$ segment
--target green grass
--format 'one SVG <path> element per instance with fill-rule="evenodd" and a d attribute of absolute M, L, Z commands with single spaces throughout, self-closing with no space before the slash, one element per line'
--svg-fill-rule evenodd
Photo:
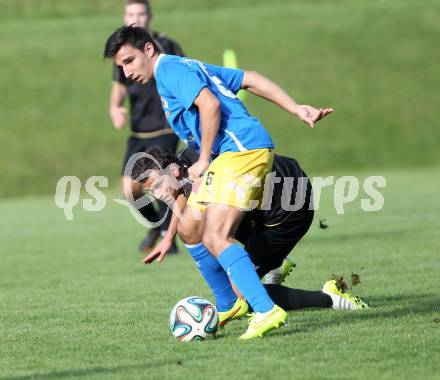
<path fill-rule="evenodd" d="M 75 221 L 67 222 L 51 198 L 12 199 L 0 201 L 0 237 L 1 241 L 0 294 L 0 379 L 187 379 L 324 378 L 438 379 L 440 371 L 439 325 L 440 299 L 438 291 L 440 206 L 438 200 L 440 168 L 412 170 L 373 170 L 360 172 L 346 171 L 342 174 L 383 175 L 387 178 L 384 209 L 375 213 L 361 212 L 358 201 L 346 208 L 345 215 L 336 215 L 331 201 L 333 192 L 325 190 L 318 216 L 327 219 L 330 229 L 319 230 L 317 217 L 311 231 L 297 248 L 294 257 L 298 265 L 286 284 L 299 288 L 318 289 L 331 273 L 360 273 L 362 284 L 356 291 L 371 303 L 372 309 L 360 312 L 340 312 L 329 310 L 313 310 L 290 312 L 288 326 L 261 340 L 242 342 L 236 338 L 246 329 L 246 321 L 231 322 L 222 338 L 199 344 L 180 344 L 168 332 L 168 313 L 175 302 L 185 296 L 196 294 L 213 299 L 187 254 L 167 258 L 163 264 L 144 267 L 136 247 L 144 232 L 134 221 L 127 210 L 111 200 L 113 193 L 109 193 L 107 207 L 101 213 L 88 213 L 75 209 Z"/>
<path fill-rule="evenodd" d="M 437 115 L 440 50 L 433 47 L 438 45 L 440 1 L 436 0 L 290 0 L 214 0 L 156 1 L 154 27 L 176 38 L 189 56 L 221 65 L 221 51 L 233 47 L 243 68 L 259 70 L 284 86 L 299 101 L 335 107 L 335 114 L 312 132 L 270 104 L 248 96 L 248 107 L 271 131 L 279 152 L 297 157 L 308 173 L 336 175 L 386 175 L 385 208 L 376 214 L 360 211 L 360 200 L 347 207 L 345 215 L 335 215 L 331 192 L 326 188 L 315 223 L 294 254 L 298 266 L 286 284 L 299 288 L 318 289 L 332 273 L 360 273 L 362 284 L 356 291 L 372 304 L 371 310 L 351 313 L 317 310 L 291 312 L 288 326 L 259 341 L 241 342 L 236 338 L 246 329 L 246 321 L 232 322 L 221 339 L 200 344 L 179 344 L 168 331 L 168 313 L 176 301 L 193 293 L 213 299 L 187 254 L 169 258 L 162 264 L 144 268 L 136 248 L 145 231 L 133 220 L 128 210 L 113 202 L 127 133 L 113 130 L 106 112 L 110 83 L 110 64 L 101 62 L 103 40 L 120 24 L 120 2 L 77 0 L 0 0 L 1 42 L 0 142 L 1 184 L 0 207 L 0 380 L 109 378 L 114 379 L 291 378 L 320 379 L 325 378 L 440 379 L 440 297 L 438 292 L 440 207 L 438 200 L 440 132 Z M 52 200 L 56 182 L 63 175 L 77 175 L 83 181 L 92 174 L 109 177 L 108 206 L 100 213 L 87 213 L 76 207 L 74 221 L 68 222 Z M 317 228 L 318 218 L 326 219 L 331 228 L 324 231 Z"/>
<path fill-rule="evenodd" d="M 154 27 L 167 32 L 181 43 L 187 55 L 220 65 L 222 50 L 235 48 L 241 67 L 262 72 L 282 84 L 298 101 L 334 107 L 337 111 L 313 132 L 276 107 L 253 97 L 247 97 L 250 111 L 262 120 L 273 136 L 278 152 L 295 155 L 309 172 L 327 172 L 337 169 L 378 167 L 382 168 L 435 166 L 440 164 L 437 106 L 440 100 L 435 78 L 439 77 L 440 50 L 436 48 L 440 25 L 436 16 L 440 9 L 440 1 L 392 0 L 328 1 L 284 0 L 268 3 L 264 1 L 217 1 L 187 0 L 180 2 L 165 0 L 157 3 Z M 111 74 L 110 63 L 101 61 L 101 52 L 106 37 L 121 23 L 119 9 L 114 2 L 99 1 L 33 0 L 2 1 L 2 25 L 0 58 L 2 62 L 0 102 L 2 184 L 0 196 L 16 197 L 21 195 L 52 194 L 57 180 L 63 175 L 77 175 L 84 179 L 92 175 L 106 175 L 110 180 L 110 186 L 116 189 L 127 133 L 113 130 L 107 113 Z"/>

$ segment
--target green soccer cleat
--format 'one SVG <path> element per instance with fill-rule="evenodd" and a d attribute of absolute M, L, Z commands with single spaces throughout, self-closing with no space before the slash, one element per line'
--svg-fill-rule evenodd
<path fill-rule="evenodd" d="M 263 336 L 263 335 L 272 330 L 276 329 L 285 324 L 287 317 L 287 313 L 283 309 L 276 305 L 269 311 L 265 313 L 253 313 L 249 321 L 249 326 L 247 330 L 240 338 L 245 340 Z"/>
<path fill-rule="evenodd" d="M 218 314 L 219 320 L 219 324 L 218 322 L 219 327 L 222 327 L 227 323 L 234 319 L 239 319 L 248 313 L 249 308 L 248 304 L 246 300 L 238 297 L 231 309 L 225 312 L 219 312 Z"/>
<path fill-rule="evenodd" d="M 340 310 L 355 310 L 366 309 L 370 307 L 363 300 L 356 296 L 352 296 L 348 293 L 344 293 L 339 289 L 335 280 L 329 280 L 323 285 L 322 292 L 330 296 L 333 302 L 332 308 Z"/>
<path fill-rule="evenodd" d="M 281 266 L 267 273 L 263 278 L 262 282 L 265 284 L 282 284 L 285 280 L 287 276 L 291 273 L 293 269 L 296 265 L 291 259 L 287 258 L 285 258 Z"/>

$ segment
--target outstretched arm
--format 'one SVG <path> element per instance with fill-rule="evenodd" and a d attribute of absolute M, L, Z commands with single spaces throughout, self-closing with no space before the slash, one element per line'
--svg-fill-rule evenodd
<path fill-rule="evenodd" d="M 269 79 L 258 73 L 253 71 L 245 71 L 241 87 L 254 94 L 272 102 L 288 112 L 296 116 L 313 128 L 315 122 L 328 115 L 333 112 L 333 109 L 329 108 L 318 109 L 308 105 L 299 105 L 280 87 Z"/>
<path fill-rule="evenodd" d="M 109 111 L 113 124 L 116 129 L 121 129 L 125 126 L 126 118 L 127 111 L 123 104 L 127 94 L 127 90 L 125 85 L 121 83 L 114 81 L 112 84 L 110 99 Z"/>
<path fill-rule="evenodd" d="M 152 250 L 150 254 L 146 256 L 143 260 L 143 264 L 151 264 L 155 260 L 159 262 L 163 261 L 171 247 L 174 238 L 177 233 L 177 227 L 179 220 L 179 216 L 177 215 L 182 215 L 183 210 L 186 206 L 187 200 L 184 195 L 180 195 L 176 200 L 173 206 L 173 213 L 171 219 L 170 224 L 165 235 L 160 243 Z"/>

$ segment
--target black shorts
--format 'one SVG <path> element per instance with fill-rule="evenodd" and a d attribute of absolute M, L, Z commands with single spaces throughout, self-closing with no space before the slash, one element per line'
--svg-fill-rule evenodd
<path fill-rule="evenodd" d="M 144 152 L 149 149 L 154 147 L 158 147 L 175 153 L 177 148 L 178 143 L 178 139 L 176 135 L 171 134 L 164 135 L 152 138 L 141 138 L 130 136 L 127 142 L 127 147 L 126 152 L 124 158 L 122 169 L 122 175 L 124 175 L 125 166 L 132 155 L 136 153 Z"/>
<path fill-rule="evenodd" d="M 279 224 L 273 226 L 269 226 L 253 221 L 250 217 L 245 216 L 236 234 L 236 238 L 245 245 L 245 249 L 249 254 L 259 276 L 262 277 L 270 271 L 280 266 L 285 258 L 287 257 L 295 246 L 306 233 L 311 225 L 314 214 L 314 210 L 308 210 L 311 193 L 311 187 L 309 184 L 308 196 L 304 206 L 301 210 L 293 211 Z"/>

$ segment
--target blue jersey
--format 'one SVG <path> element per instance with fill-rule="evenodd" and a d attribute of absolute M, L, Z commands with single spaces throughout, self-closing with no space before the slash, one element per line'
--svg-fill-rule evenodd
<path fill-rule="evenodd" d="M 212 154 L 220 154 L 224 152 L 236 152 L 264 148 L 273 148 L 273 143 L 269 134 L 258 119 L 250 115 L 241 101 L 236 97 L 236 93 L 240 90 L 244 74 L 242 70 L 231 69 L 207 64 L 188 58 L 170 55 L 160 55 L 155 68 L 155 76 L 158 92 L 161 97 L 162 105 L 170 126 L 179 138 L 187 145 L 199 151 L 201 144 L 201 124 L 198 109 L 193 103 L 203 88 L 207 88 L 219 99 L 221 106 L 221 113 L 219 129 L 212 150 Z"/>

